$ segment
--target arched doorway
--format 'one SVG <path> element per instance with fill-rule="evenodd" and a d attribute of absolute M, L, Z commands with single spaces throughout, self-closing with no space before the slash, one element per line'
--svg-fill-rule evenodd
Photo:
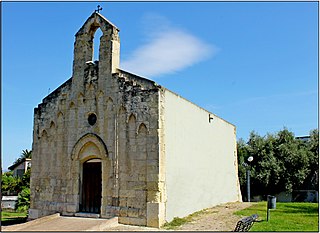
<path fill-rule="evenodd" d="M 73 171 L 74 174 L 79 174 L 75 181 L 75 186 L 77 191 L 76 195 L 78 196 L 77 206 L 76 210 L 78 216 L 84 216 L 80 213 L 90 213 L 99 214 L 101 218 L 106 215 L 104 211 L 102 211 L 106 205 L 107 197 L 111 192 L 111 185 L 109 181 L 111 164 L 111 160 L 109 158 L 107 148 L 102 139 L 97 135 L 90 133 L 81 137 L 76 143 L 71 153 L 71 157 L 74 162 Z"/>
<path fill-rule="evenodd" d="M 83 163 L 82 168 L 82 184 L 81 191 L 80 210 L 81 212 L 94 213 L 100 214 L 101 201 L 102 185 L 102 175 L 101 177 L 102 172 L 101 159 L 91 159 Z"/>

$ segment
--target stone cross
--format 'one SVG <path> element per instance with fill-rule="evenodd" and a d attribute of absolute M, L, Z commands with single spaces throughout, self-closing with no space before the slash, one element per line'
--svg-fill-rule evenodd
<path fill-rule="evenodd" d="M 95 10 L 95 13 L 99 13 L 103 8 L 99 7 L 101 6 L 99 5 L 97 6 L 97 10 Z"/>

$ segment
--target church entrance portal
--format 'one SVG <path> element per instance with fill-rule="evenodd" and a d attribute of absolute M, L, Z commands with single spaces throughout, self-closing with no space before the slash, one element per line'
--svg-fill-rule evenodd
<path fill-rule="evenodd" d="M 101 172 L 102 174 L 101 165 L 101 160 L 99 159 L 93 159 L 83 163 L 83 169 L 82 190 L 82 194 L 80 206 L 80 211 L 82 212 L 95 213 L 100 214 L 102 185 L 102 179 Z"/>

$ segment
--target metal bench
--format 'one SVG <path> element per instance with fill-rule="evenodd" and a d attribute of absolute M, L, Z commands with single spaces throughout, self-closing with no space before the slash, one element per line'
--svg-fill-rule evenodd
<path fill-rule="evenodd" d="M 245 232 L 249 231 L 249 230 L 252 226 L 255 221 L 257 220 L 258 216 L 257 214 L 254 214 L 248 217 L 243 218 L 237 222 L 237 224 L 235 228 L 234 232 Z"/>

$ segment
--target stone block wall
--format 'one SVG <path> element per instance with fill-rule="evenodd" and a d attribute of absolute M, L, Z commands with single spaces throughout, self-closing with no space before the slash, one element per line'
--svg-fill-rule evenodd
<path fill-rule="evenodd" d="M 32 171 L 31 193 L 32 197 L 30 217 L 39 217 L 58 212 L 68 215 L 78 212 L 81 193 L 82 166 L 83 162 L 91 158 L 100 158 L 102 163 L 102 196 L 101 217 L 107 217 L 119 216 L 120 223 L 138 225 L 148 225 L 148 216 L 147 203 L 154 203 L 159 195 L 158 173 L 159 169 L 158 147 L 159 143 L 158 130 L 159 126 L 158 115 L 158 97 L 159 87 L 154 83 L 146 82 L 146 80 L 139 81 L 138 77 L 132 76 L 128 73 L 119 71 L 119 73 L 113 75 L 106 83 L 104 90 L 94 83 L 85 93 L 79 92 L 76 99 L 72 93 L 72 81 L 68 81 L 51 94 L 35 109 L 33 150 L 34 154 L 34 165 Z M 97 116 L 97 123 L 92 126 L 88 123 L 87 116 L 93 113 Z M 158 214 L 149 211 L 149 220 L 154 227 L 156 223 L 152 223 L 151 219 L 157 218 Z M 101 153 L 105 146 L 106 152 Z"/>
<path fill-rule="evenodd" d="M 119 222 L 124 224 L 141 225 L 148 225 L 148 219 L 157 218 L 157 215 L 147 215 L 147 203 L 152 201 L 156 197 L 157 185 L 150 177 L 157 177 L 159 167 L 158 148 L 159 141 L 158 132 L 159 125 L 158 118 L 158 97 L 159 87 L 154 83 L 139 78 L 121 70 L 119 74 L 120 86 L 123 92 L 122 98 L 123 104 L 119 112 L 119 116 L 118 120 L 119 128 L 118 140 L 119 148 L 118 154 L 119 158 Z"/>
<path fill-rule="evenodd" d="M 102 171 L 102 186 L 100 215 L 106 218 L 118 216 L 121 223 L 138 225 L 159 226 L 159 216 L 157 208 L 159 204 L 162 187 L 159 182 L 159 131 L 160 127 L 159 114 L 159 91 L 161 87 L 151 81 L 118 69 L 119 65 L 120 42 L 117 28 L 100 14 L 93 13 L 77 33 L 74 48 L 73 77 L 44 99 L 35 110 L 34 119 L 33 156 L 33 167 L 31 177 L 31 201 L 30 218 L 35 218 L 58 212 L 70 216 L 80 211 L 83 163 L 91 159 L 100 159 Z M 99 56 L 99 61 L 92 61 L 93 39 L 96 29 L 100 28 L 103 34 L 100 39 Z M 95 120 L 91 121 L 91 115 Z"/>

